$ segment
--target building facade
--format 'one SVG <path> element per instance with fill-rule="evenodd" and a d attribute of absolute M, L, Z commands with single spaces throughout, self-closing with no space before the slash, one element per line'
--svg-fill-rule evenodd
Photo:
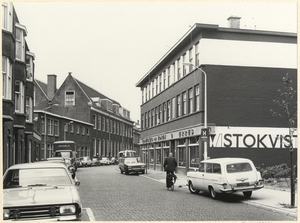
<path fill-rule="evenodd" d="M 2 3 L 2 81 L 2 132 L 3 172 L 10 166 L 18 163 L 31 162 L 34 158 L 35 150 L 41 137 L 38 132 L 35 131 L 33 121 L 33 109 L 34 87 L 33 81 L 34 79 L 34 63 L 35 55 L 30 51 L 26 41 L 27 32 L 26 27 L 19 22 L 16 12 L 12 3 Z"/>
<path fill-rule="evenodd" d="M 289 163 L 289 146 L 292 142 L 295 149 L 294 163 L 297 156 L 297 130 L 290 136 L 288 121 L 272 116 L 270 110 L 275 108 L 273 100 L 278 98 L 278 89 L 283 87 L 282 78 L 288 73 L 293 81 L 293 87 L 297 90 L 297 35 L 292 33 L 239 29 L 239 17 L 229 17 L 229 28 L 205 24 L 195 24 L 135 85 L 141 89 L 142 96 L 141 115 L 141 136 L 140 145 L 143 152 L 143 160 L 153 169 L 163 170 L 162 163 L 169 152 L 173 152 L 179 164 L 178 171 L 185 173 L 191 169 L 197 167 L 200 161 L 207 158 L 228 157 L 243 157 L 252 159 L 257 167 L 262 167 L 284 163 Z M 208 130 L 210 136 L 204 137 Z"/>
<path fill-rule="evenodd" d="M 45 141 L 44 136 L 44 130 L 45 123 L 44 114 L 46 114 L 47 131 L 46 136 L 46 144 L 42 144 L 41 153 L 48 157 L 52 152 L 45 152 L 44 148 L 46 147 L 46 151 L 52 151 L 54 141 L 62 140 L 67 135 L 67 140 L 73 140 L 76 144 L 78 157 L 83 156 L 97 156 L 108 157 L 117 156 L 118 152 L 125 149 L 133 149 L 133 122 L 130 118 L 130 111 L 124 108 L 116 101 L 105 96 L 76 79 L 70 73 L 58 90 L 56 83 L 56 75 L 48 75 L 48 80 L 46 84 L 36 80 L 36 98 L 35 111 L 40 121 L 38 125 L 42 134 L 42 141 Z"/>

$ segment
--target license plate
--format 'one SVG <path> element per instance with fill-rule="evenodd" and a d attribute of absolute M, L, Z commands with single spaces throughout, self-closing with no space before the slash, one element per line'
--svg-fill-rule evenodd
<path fill-rule="evenodd" d="M 237 186 L 249 186 L 249 182 L 244 182 L 246 183 L 237 183 Z"/>

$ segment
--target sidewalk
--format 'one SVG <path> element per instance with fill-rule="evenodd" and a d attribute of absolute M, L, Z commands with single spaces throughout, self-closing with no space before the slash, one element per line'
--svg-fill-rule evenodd
<path fill-rule="evenodd" d="M 289 191 L 285 191 L 269 189 L 264 188 L 259 190 L 254 191 L 250 199 L 246 200 L 242 200 L 243 203 L 250 205 L 255 206 L 276 212 L 280 213 L 297 218 L 298 202 L 298 193 L 295 194 L 295 204 L 296 208 L 289 208 L 284 206 L 289 205 L 291 200 L 291 195 Z M 147 174 L 142 175 L 142 176 L 165 184 L 165 177 L 166 173 L 162 171 L 158 170 L 147 169 Z M 175 187 L 183 188 L 188 190 L 187 185 L 187 176 L 182 174 L 176 173 L 177 177 L 177 181 L 176 182 Z"/>

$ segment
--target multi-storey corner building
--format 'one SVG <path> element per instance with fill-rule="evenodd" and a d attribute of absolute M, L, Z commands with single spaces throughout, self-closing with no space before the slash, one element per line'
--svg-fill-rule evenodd
<path fill-rule="evenodd" d="M 141 117 L 141 139 L 140 144 L 144 154 L 143 158 L 145 162 L 149 163 L 151 168 L 163 170 L 162 163 L 169 152 L 173 152 L 179 163 L 179 171 L 186 172 L 192 168 L 197 167 L 199 161 L 205 158 L 228 157 L 246 157 L 252 159 L 256 166 L 261 167 L 284 163 L 289 163 L 289 144 L 293 141 L 293 146 L 297 149 L 297 132 L 290 138 L 288 122 L 272 115 L 270 111 L 276 107 L 272 100 L 278 99 L 278 89 L 283 88 L 282 78 L 288 73 L 293 82 L 293 88 L 297 88 L 297 35 L 292 33 L 243 29 L 239 29 L 239 17 L 229 17 L 229 28 L 206 24 L 195 24 L 135 85 L 141 89 L 142 94 Z M 210 133 L 207 150 L 201 136 L 206 123 Z"/>
<path fill-rule="evenodd" d="M 139 144 L 140 144 L 140 133 L 141 131 L 139 121 L 137 122 L 135 122 L 133 128 L 133 150 L 137 151 L 136 152 L 136 155 L 140 157 L 142 156 Z"/>
<path fill-rule="evenodd" d="M 76 79 L 70 73 L 58 90 L 56 86 L 56 75 L 48 75 L 48 80 L 47 84 L 35 80 L 36 86 L 35 114 L 39 122 L 37 125 L 42 134 L 42 142 L 46 141 L 42 146 L 40 152 L 40 157 L 50 157 L 53 147 L 53 142 L 65 139 L 75 141 L 77 149 L 77 156 L 117 156 L 118 152 L 125 149 L 133 149 L 133 122 L 130 118 L 130 111 L 124 108 L 116 101 L 109 98 Z M 45 128 L 45 121 L 47 128 Z"/>
<path fill-rule="evenodd" d="M 17 163 L 30 162 L 34 159 L 35 149 L 41 137 L 34 129 L 33 120 L 33 109 L 34 87 L 33 81 L 34 79 L 34 54 L 30 51 L 25 38 L 27 35 L 26 27 L 19 22 L 16 12 L 12 3 L 6 2 L 8 3 L 2 3 L 2 125 L 2 129 L 3 135 L 2 139 L 3 157 L 3 172 L 10 166 Z"/>

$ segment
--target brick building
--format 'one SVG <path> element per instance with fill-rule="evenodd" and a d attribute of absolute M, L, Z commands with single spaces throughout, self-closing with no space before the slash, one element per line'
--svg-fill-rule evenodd
<path fill-rule="evenodd" d="M 33 109 L 34 87 L 33 81 L 34 79 L 34 63 L 35 55 L 30 50 L 26 41 L 27 31 L 25 26 L 20 24 L 16 12 L 12 3 L 6 3 L 2 2 L 2 82 L 2 90 L 3 94 L 2 101 L 2 125 L 3 171 L 4 171 L 10 166 L 18 163 L 31 162 L 35 157 L 35 150 L 41 138 L 40 134 L 35 131 L 33 121 Z"/>
<path fill-rule="evenodd" d="M 56 75 L 48 75 L 48 80 L 46 84 L 36 80 L 35 107 L 35 112 L 38 122 L 39 129 L 42 133 L 42 143 L 44 140 L 44 130 L 45 122 L 44 115 L 46 114 L 47 131 L 46 138 L 47 153 L 44 149 L 43 143 L 39 154 L 46 154 L 47 158 L 51 153 L 54 141 L 63 140 L 67 135 L 67 140 L 75 141 L 77 149 L 77 156 L 92 156 L 96 155 L 101 156 L 116 156 L 120 150 L 129 149 L 133 149 L 133 122 L 130 118 L 130 111 L 124 108 L 116 101 L 107 97 L 76 79 L 70 73 L 62 84 L 57 90 L 56 81 Z"/>
<path fill-rule="evenodd" d="M 295 148 L 297 148 L 297 131 L 290 138 L 288 122 L 277 117 L 272 116 L 270 110 L 275 107 L 273 100 L 278 98 L 277 90 L 283 87 L 282 78 L 288 73 L 293 82 L 293 87 L 297 90 L 297 37 L 296 33 L 291 33 L 244 29 L 239 28 L 239 17 L 229 17 L 229 28 L 206 24 L 195 24 L 135 85 L 141 89 L 142 94 L 141 117 L 141 139 L 140 144 L 144 155 L 143 160 L 150 164 L 150 168 L 163 170 L 162 163 L 169 152 L 173 152 L 179 163 L 178 170 L 184 173 L 197 166 L 200 160 L 206 158 L 229 157 L 243 157 L 252 159 L 257 167 L 262 167 L 284 163 L 289 164 L 289 149 L 285 142 L 292 141 Z M 201 139 L 206 122 L 210 133 L 207 150 L 205 148 L 206 142 Z M 295 150 L 294 162 L 296 161 L 297 149 Z M 208 104 L 205 110 L 205 100 Z"/>

